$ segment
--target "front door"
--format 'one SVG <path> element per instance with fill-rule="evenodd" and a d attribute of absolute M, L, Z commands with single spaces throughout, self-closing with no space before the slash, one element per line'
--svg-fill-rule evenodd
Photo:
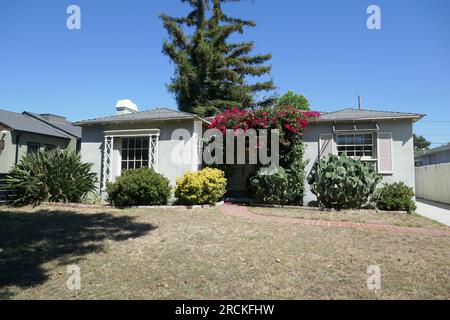
<path fill-rule="evenodd" d="M 230 165 L 227 174 L 228 183 L 227 188 L 227 197 L 236 198 L 246 198 L 250 197 L 250 178 L 255 175 L 256 169 L 256 165 Z"/>

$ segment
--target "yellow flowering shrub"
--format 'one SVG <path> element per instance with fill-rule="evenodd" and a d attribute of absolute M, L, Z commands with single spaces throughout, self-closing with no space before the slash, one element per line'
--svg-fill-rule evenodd
<path fill-rule="evenodd" d="M 213 204 L 223 199 L 226 192 L 227 178 L 226 180 L 224 172 L 218 169 L 210 168 L 206 168 L 201 171 L 195 172 L 189 172 L 177 179 L 177 185 L 175 191 L 175 195 L 180 203 L 191 205 Z"/>

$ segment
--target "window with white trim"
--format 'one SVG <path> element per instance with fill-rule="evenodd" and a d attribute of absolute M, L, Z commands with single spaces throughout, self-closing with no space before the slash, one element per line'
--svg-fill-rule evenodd
<path fill-rule="evenodd" d="M 138 169 L 142 167 L 149 167 L 149 137 L 122 137 L 122 171 L 133 169 Z"/>
<path fill-rule="evenodd" d="M 337 150 L 339 156 L 344 155 L 351 157 L 356 157 L 364 159 L 375 159 L 374 141 L 374 137 L 373 133 L 352 133 L 350 134 L 337 134 L 336 137 Z"/>

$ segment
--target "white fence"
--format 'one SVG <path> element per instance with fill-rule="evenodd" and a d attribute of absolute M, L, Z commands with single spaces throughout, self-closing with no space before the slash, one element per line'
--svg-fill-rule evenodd
<path fill-rule="evenodd" d="M 416 196 L 423 199 L 440 202 L 443 203 L 450 204 L 450 163 L 444 163 L 446 164 L 431 165 L 429 166 L 417 167 L 415 172 L 416 186 Z"/>

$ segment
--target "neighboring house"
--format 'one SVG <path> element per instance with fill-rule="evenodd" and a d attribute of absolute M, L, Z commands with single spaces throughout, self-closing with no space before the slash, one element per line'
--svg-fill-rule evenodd
<path fill-rule="evenodd" d="M 322 113 L 319 119 L 310 123 L 303 139 L 306 145 L 305 154 L 305 159 L 309 160 L 306 170 L 308 175 L 316 160 L 329 154 L 344 155 L 355 157 L 374 164 L 379 172 L 383 177 L 383 182 L 390 183 L 400 181 L 413 188 L 415 187 L 414 151 L 413 134 L 413 123 L 419 120 L 424 116 L 420 114 L 351 109 Z M 305 205 L 317 198 L 310 191 L 309 186 L 306 181 Z"/>
<path fill-rule="evenodd" d="M 45 148 L 49 149 L 59 147 L 63 149 L 70 149 L 75 151 L 81 144 L 81 128 L 74 126 L 63 117 L 50 114 L 42 114 L 40 115 L 28 112 L 18 113 L 2 110 L 0 110 L 0 176 L 6 174 L 11 168 L 16 163 L 27 153 L 34 152 Z"/>
<path fill-rule="evenodd" d="M 443 146 L 424 151 L 423 153 L 419 154 L 415 157 L 415 163 L 417 167 L 445 163 L 450 163 L 450 144 L 448 144 Z"/>
<path fill-rule="evenodd" d="M 82 127 L 82 133 L 83 137 L 81 149 L 81 155 L 84 162 L 93 163 L 93 171 L 97 174 L 99 182 L 98 186 L 104 196 L 106 184 L 115 180 L 124 170 L 145 167 L 149 167 L 169 178 L 171 185 L 175 187 L 176 179 L 188 171 L 198 171 L 201 166 L 201 160 L 198 154 L 201 136 L 208 122 L 198 116 L 165 108 L 155 109 L 139 113 L 136 106 L 129 100 L 122 100 L 117 103 L 116 108 L 117 112 L 115 116 L 101 118 L 82 121 L 74 124 Z M 184 151 L 190 151 L 190 159 L 178 159 L 176 155 Z M 180 140 L 182 133 L 180 129 L 189 135 L 180 146 Z"/>

